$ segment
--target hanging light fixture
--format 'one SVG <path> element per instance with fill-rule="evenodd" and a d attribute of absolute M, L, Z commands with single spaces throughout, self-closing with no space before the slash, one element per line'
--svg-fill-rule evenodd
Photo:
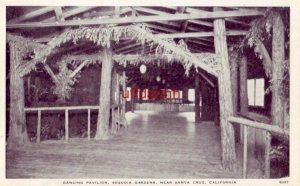
<path fill-rule="evenodd" d="M 156 81 L 159 82 L 161 81 L 161 78 L 159 74 L 156 78 Z"/>
<path fill-rule="evenodd" d="M 140 67 L 140 71 L 142 75 L 143 74 L 146 72 L 147 68 L 143 63 Z"/>
<path fill-rule="evenodd" d="M 162 84 L 165 84 L 166 82 L 166 80 L 164 78 L 162 81 Z"/>

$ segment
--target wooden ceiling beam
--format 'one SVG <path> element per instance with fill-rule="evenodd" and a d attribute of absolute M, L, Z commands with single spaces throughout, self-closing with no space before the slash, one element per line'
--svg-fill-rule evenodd
<path fill-rule="evenodd" d="M 187 33 L 179 33 L 161 34 L 157 34 L 156 37 L 163 38 L 194 38 L 209 37 L 213 37 L 214 35 L 214 33 L 212 32 L 191 32 Z M 235 36 L 242 35 L 246 35 L 247 31 L 242 31 L 244 30 L 239 31 L 233 30 L 228 30 L 230 31 L 226 31 L 226 35 L 229 36 Z"/>
<path fill-rule="evenodd" d="M 57 6 L 59 7 L 55 7 L 54 9 L 56 17 L 56 20 L 59 21 L 64 21 L 65 20 L 63 15 L 62 8 L 63 7 Z"/>
<path fill-rule="evenodd" d="M 63 13 L 63 16 L 65 19 L 70 17 L 81 13 L 92 9 L 96 7 L 91 6 L 87 6 L 85 7 L 77 7 L 67 11 Z M 48 22 L 55 21 L 55 17 L 53 17 L 43 20 L 43 22 Z"/>
<path fill-rule="evenodd" d="M 188 40 L 188 42 L 200 45 L 211 47 L 213 48 L 213 46 L 209 44 L 205 43 L 201 41 L 195 40 Z"/>
<path fill-rule="evenodd" d="M 147 27 L 159 30 L 172 33 L 175 32 L 177 31 L 174 29 L 172 29 L 168 28 L 153 24 L 149 23 L 148 22 Z"/>
<path fill-rule="evenodd" d="M 207 11 L 202 10 L 198 9 L 192 8 L 188 8 L 187 7 L 186 12 L 196 14 L 201 14 L 205 12 L 209 12 Z M 226 18 L 225 16 L 225 20 L 229 22 L 240 24 L 248 26 L 250 24 L 245 23 L 241 21 L 239 21 L 233 18 Z M 251 9 L 245 9 L 243 10 L 236 10 L 239 11 L 248 11 Z M 211 25 L 207 25 L 207 26 L 212 27 L 213 27 L 213 26 L 212 22 Z M 194 20 L 193 22 L 196 24 L 197 24 Z"/>
<path fill-rule="evenodd" d="M 56 27 L 79 26 L 99 25 L 106 24 L 114 24 L 137 23 L 144 22 L 167 21 L 177 21 L 193 19 L 213 19 L 231 17 L 255 16 L 264 15 L 261 11 L 256 10 L 246 11 L 241 11 L 237 11 L 215 12 L 203 12 L 200 14 L 175 14 L 171 16 L 167 15 L 163 16 L 162 15 L 133 17 L 120 17 L 110 18 L 99 20 L 68 20 L 63 22 L 53 23 L 43 23 L 39 22 L 25 23 L 10 23 L 5 26 L 9 29 L 12 28 L 23 28 L 46 27 Z"/>
<path fill-rule="evenodd" d="M 35 10 L 30 12 L 26 14 L 16 18 L 8 21 L 8 24 L 13 24 L 22 22 L 36 17 L 44 14 L 54 10 L 55 7 L 51 6 L 50 7 L 46 7 Z"/>
<path fill-rule="evenodd" d="M 173 14 L 160 11 L 148 8 L 138 7 L 137 6 L 136 10 L 152 14 L 157 15 L 173 15 Z M 213 26 L 213 24 L 209 22 L 197 20 L 186 20 L 186 22 L 190 22 L 194 23 L 195 24 L 207 26 L 212 28 Z M 187 8 L 186 7 L 182 8 L 184 7 L 178 7 L 177 9 L 177 13 L 183 13 L 185 12 Z M 188 13 L 190 13 L 189 11 Z M 187 24 L 189 23 L 185 23 Z"/>
<path fill-rule="evenodd" d="M 95 8 L 97 8 L 93 6 L 89 6 L 87 7 L 77 7 L 72 9 L 68 11 L 63 13 L 63 17 L 66 18 L 70 18 L 68 17 L 74 16 L 76 15 L 90 10 Z M 95 13 L 96 15 L 93 14 L 95 17 L 98 16 L 113 15 L 114 11 L 114 10 L 110 11 L 100 12 Z M 123 7 L 125 8 L 120 8 L 119 13 L 121 15 L 129 12 L 132 10 L 128 7 Z M 43 22 L 53 22 L 55 21 L 55 17 L 53 17 L 43 20 Z"/>
<path fill-rule="evenodd" d="M 129 50 L 127 50 L 120 53 L 125 54 L 127 54 L 136 52 L 137 54 L 137 52 L 142 53 L 142 52 L 146 54 L 147 54 L 148 51 L 152 49 L 151 48 L 150 46 L 146 46 L 143 48 L 142 49 L 142 45 L 135 47 Z"/>
<path fill-rule="evenodd" d="M 206 37 L 212 37 L 214 36 L 213 32 L 190 32 L 186 33 L 177 33 L 159 34 L 153 34 L 160 38 L 195 38 L 198 40 L 204 40 L 210 42 L 212 41 L 210 40 L 206 40 Z M 58 35 L 58 33 L 54 33 L 47 36 L 40 38 L 32 39 L 36 42 L 38 42 L 43 43 L 48 42 L 54 37 L 57 35 Z M 233 36 L 246 35 L 247 31 L 243 30 L 237 31 L 239 30 L 230 30 L 226 32 L 227 36 Z M 120 40 L 126 40 L 125 44 L 123 43 L 120 44 L 125 45 L 127 46 L 124 47 L 129 47 L 130 45 L 126 45 L 131 43 L 132 43 L 132 39 L 130 38 L 120 38 Z M 158 32 L 153 32 L 156 33 Z"/>
<path fill-rule="evenodd" d="M 140 41 L 139 43 L 133 43 L 135 44 L 125 46 L 117 49 L 116 52 L 117 53 L 123 52 L 134 47 L 136 47 L 140 45 L 141 45 Z"/>
<path fill-rule="evenodd" d="M 213 28 L 213 23 L 207 21 L 193 20 L 189 20 L 189 22 L 195 24 L 204 26 L 208 27 Z"/>

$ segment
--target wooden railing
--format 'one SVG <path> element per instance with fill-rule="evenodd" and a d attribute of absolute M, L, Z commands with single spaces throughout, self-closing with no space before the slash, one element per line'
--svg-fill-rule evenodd
<path fill-rule="evenodd" d="M 36 138 L 37 138 L 36 142 L 40 143 L 41 139 L 41 119 L 42 111 L 64 111 L 65 113 L 65 140 L 68 141 L 69 139 L 69 111 L 74 110 L 86 110 L 88 111 L 87 126 L 87 137 L 89 141 L 91 137 L 90 135 L 91 133 L 91 110 L 98 110 L 100 106 L 60 106 L 58 107 L 38 107 L 24 108 L 25 112 L 33 112 L 37 111 L 38 115 L 37 124 L 37 131 Z M 120 117 L 120 111 L 121 105 L 112 105 L 110 108 L 112 112 L 112 120 L 113 126 L 114 126 L 120 123 L 119 119 Z M 118 113 L 117 112 L 118 116 L 116 119 L 115 115 L 115 112 L 116 108 Z"/>
<path fill-rule="evenodd" d="M 275 133 L 285 135 L 289 135 L 289 131 L 281 128 L 277 126 L 268 124 L 267 123 L 259 122 L 241 117 L 229 117 L 227 120 L 233 124 L 240 124 L 243 128 L 243 133 L 244 131 L 243 138 L 243 178 L 247 178 L 247 171 L 248 151 L 248 141 L 247 143 L 248 137 L 248 128 L 251 127 L 259 129 L 264 130 L 265 134 L 265 153 L 264 157 L 265 161 L 264 170 L 264 177 L 269 179 L 270 175 L 270 159 L 271 139 L 271 133 Z"/>

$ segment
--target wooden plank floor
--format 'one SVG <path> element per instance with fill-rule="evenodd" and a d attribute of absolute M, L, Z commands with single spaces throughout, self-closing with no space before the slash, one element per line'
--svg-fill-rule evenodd
<path fill-rule="evenodd" d="M 220 151 L 220 137 L 219 128 L 215 126 L 212 122 L 204 122 L 196 125 L 193 121 L 194 117 L 192 113 L 144 112 L 127 113 L 127 118 L 130 125 L 126 130 L 121 130 L 119 134 L 107 141 L 88 141 L 85 139 L 71 139 L 69 143 L 65 143 L 62 141 L 48 141 L 38 144 L 34 143 L 25 149 L 11 150 L 7 150 L 6 173 L 7 178 L 234 178 L 238 176 L 237 174 L 223 170 L 221 166 Z"/>

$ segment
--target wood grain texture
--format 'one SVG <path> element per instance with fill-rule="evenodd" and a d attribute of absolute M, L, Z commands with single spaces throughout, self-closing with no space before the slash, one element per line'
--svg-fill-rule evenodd
<path fill-rule="evenodd" d="M 14 42 L 9 42 L 10 54 L 10 69 L 9 74 L 10 82 L 9 80 L 10 94 L 10 98 L 9 102 L 10 108 L 9 125 L 9 129 L 8 148 L 14 148 L 20 146 L 26 145 L 29 141 L 26 128 L 25 117 L 24 107 L 25 103 L 24 96 L 24 87 L 23 78 L 19 74 L 17 68 L 20 64 L 21 60 L 21 54 L 18 49 L 18 48 Z"/>
<path fill-rule="evenodd" d="M 109 133 L 109 124 L 110 110 L 107 108 L 110 108 L 111 100 L 111 80 L 113 64 L 112 57 L 112 52 L 111 48 L 104 48 L 103 51 L 103 55 L 101 73 L 101 78 L 100 93 L 99 98 L 100 96 L 99 103 L 99 110 L 98 115 L 97 130 L 95 138 L 98 139 L 104 140 L 109 138 L 110 134 Z"/>
<path fill-rule="evenodd" d="M 195 125 L 194 120 L 194 113 L 190 112 L 175 113 L 169 112 L 153 112 L 137 111 L 134 113 L 127 113 L 126 116 L 129 126 L 126 130 L 122 130 L 112 139 L 99 142 L 94 140 L 80 139 L 71 138 L 67 144 L 62 141 L 47 141 L 40 143 L 33 143 L 27 148 L 7 151 L 6 172 L 7 178 L 235 178 L 241 176 L 225 170 L 221 167 L 220 133 L 219 128 L 211 122 L 204 122 L 199 125 Z"/>
<path fill-rule="evenodd" d="M 227 41 L 225 32 L 226 32 L 225 22 L 224 19 L 217 19 L 213 21 L 214 25 L 214 34 L 215 32 L 214 41 L 216 54 L 220 56 L 221 68 L 221 72 L 218 77 L 219 98 L 220 112 L 221 139 L 222 147 L 222 162 L 224 167 L 230 170 L 236 170 L 236 161 L 234 133 L 233 126 L 228 122 L 227 118 L 233 115 L 232 89 L 231 88 L 230 69 L 228 56 Z"/>

